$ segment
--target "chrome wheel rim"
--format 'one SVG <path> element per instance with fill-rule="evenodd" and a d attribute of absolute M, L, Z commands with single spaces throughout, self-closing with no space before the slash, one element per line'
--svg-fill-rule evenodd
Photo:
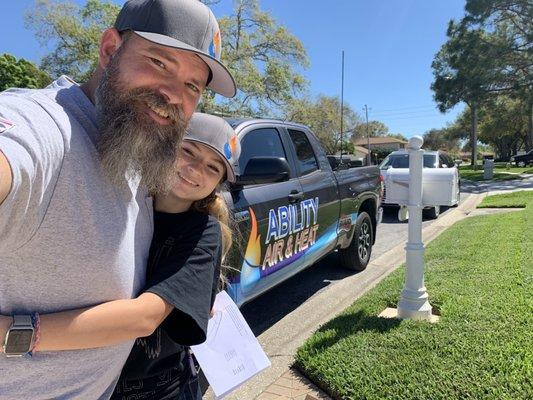
<path fill-rule="evenodd" d="M 359 241 L 358 249 L 358 253 L 360 260 L 366 261 L 369 255 L 371 242 L 370 226 L 365 221 L 361 226 L 359 234 L 358 243 Z"/>

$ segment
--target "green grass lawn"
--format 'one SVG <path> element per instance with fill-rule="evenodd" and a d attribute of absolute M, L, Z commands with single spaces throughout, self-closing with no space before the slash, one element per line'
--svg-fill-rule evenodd
<path fill-rule="evenodd" d="M 441 315 L 440 323 L 434 324 L 404 320 L 378 318 L 378 314 L 387 307 L 395 307 L 403 284 L 404 272 L 403 267 L 393 273 L 341 314 L 320 328 L 297 352 L 296 364 L 304 373 L 336 399 L 532 399 L 533 393 L 533 200 L 528 194 L 526 210 L 518 212 L 468 218 L 451 227 L 429 245 L 426 251 L 426 281 L 431 303 Z M 514 196 L 500 204 L 514 204 Z M 487 197 L 486 205 L 497 200 Z"/>
<path fill-rule="evenodd" d="M 465 171 L 459 171 L 461 179 L 479 182 L 477 181 L 484 181 L 484 175 L 483 170 L 479 170 L 475 171 L 471 170 Z M 502 181 L 520 179 L 520 176 L 518 175 L 493 171 L 493 177 L 490 181 Z"/>
<path fill-rule="evenodd" d="M 478 205 L 478 208 L 524 208 L 529 203 L 533 203 L 533 191 L 519 191 L 515 192 L 489 196 L 485 197 L 480 205 Z M 530 228 L 533 229 L 533 226 Z"/>
<path fill-rule="evenodd" d="M 519 179 L 521 178 L 517 174 L 525 173 L 528 174 L 533 174 L 533 168 L 529 167 L 520 168 L 518 167 L 511 167 L 507 168 L 504 163 L 503 165 L 496 165 L 493 171 L 494 175 L 492 180 L 497 181 Z M 483 181 L 484 179 L 483 174 L 484 176 L 483 167 L 479 165 L 477 170 L 473 170 L 469 164 L 464 166 L 459 166 L 459 172 L 461 179 L 465 179 L 473 181 Z"/>
<path fill-rule="evenodd" d="M 500 172 L 519 173 L 524 174 L 522 173 L 529 174 L 533 174 L 533 168 L 531 167 L 512 167 L 508 168 L 504 167 L 496 167 L 493 171 Z"/>

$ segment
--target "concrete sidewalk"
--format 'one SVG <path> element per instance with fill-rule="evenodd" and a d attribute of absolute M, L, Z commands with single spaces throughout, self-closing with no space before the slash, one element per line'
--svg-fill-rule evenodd
<path fill-rule="evenodd" d="M 367 269 L 353 277 L 347 277 L 335 285 L 335 296 L 329 291 L 320 292 L 260 335 L 258 339 L 265 349 L 276 349 L 266 352 L 272 362 L 272 366 L 229 395 L 225 399 L 240 400 L 315 400 L 331 399 L 328 395 L 319 389 L 298 371 L 292 367 L 295 352 L 314 331 L 337 315 L 372 288 L 380 281 L 405 262 L 405 244 L 402 243 L 369 263 Z M 495 182 L 493 184 L 472 185 L 471 195 L 456 208 L 445 214 L 423 230 L 423 240 L 426 245 L 453 224 L 469 216 L 488 193 L 533 189 L 533 179 L 528 179 L 529 182 L 518 181 L 514 186 L 509 182 Z M 292 328 L 294 318 L 305 321 L 303 330 L 296 332 Z M 214 399 L 213 393 L 209 390 L 203 399 Z"/>

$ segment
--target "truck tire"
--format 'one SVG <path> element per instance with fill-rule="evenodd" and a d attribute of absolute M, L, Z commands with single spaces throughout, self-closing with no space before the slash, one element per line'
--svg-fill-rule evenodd
<path fill-rule="evenodd" d="M 424 210 L 424 216 L 425 216 L 430 219 L 436 219 L 438 218 L 440 214 L 441 208 L 440 206 L 436 206 L 432 207 L 430 209 Z"/>
<path fill-rule="evenodd" d="M 370 216 L 365 212 L 361 212 L 358 216 L 354 229 L 354 234 L 351 243 L 347 248 L 339 250 L 339 258 L 341 266 L 348 269 L 356 271 L 363 271 L 366 267 L 369 261 L 371 255 L 373 240 L 373 226 Z"/>

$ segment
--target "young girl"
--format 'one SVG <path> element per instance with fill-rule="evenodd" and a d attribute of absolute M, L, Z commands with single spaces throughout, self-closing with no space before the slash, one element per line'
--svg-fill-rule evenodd
<path fill-rule="evenodd" d="M 231 233 L 228 227 L 228 210 L 224 201 L 217 193 L 217 186 L 226 180 L 231 182 L 235 180 L 234 165 L 240 155 L 240 146 L 233 129 L 221 118 L 196 112 L 190 121 L 177 165 L 177 179 L 170 194 L 155 197 L 154 234 L 150 251 L 145 291 L 134 299 L 113 301 L 87 308 L 38 316 L 34 314 L 35 336 L 33 352 L 50 351 L 80 349 L 107 346 L 138 338 L 125 365 L 112 399 L 202 399 L 188 347 L 205 341 L 208 320 L 219 280 L 221 261 L 231 245 Z M 4 336 L 13 318 L 0 316 L 0 339 Z"/>

